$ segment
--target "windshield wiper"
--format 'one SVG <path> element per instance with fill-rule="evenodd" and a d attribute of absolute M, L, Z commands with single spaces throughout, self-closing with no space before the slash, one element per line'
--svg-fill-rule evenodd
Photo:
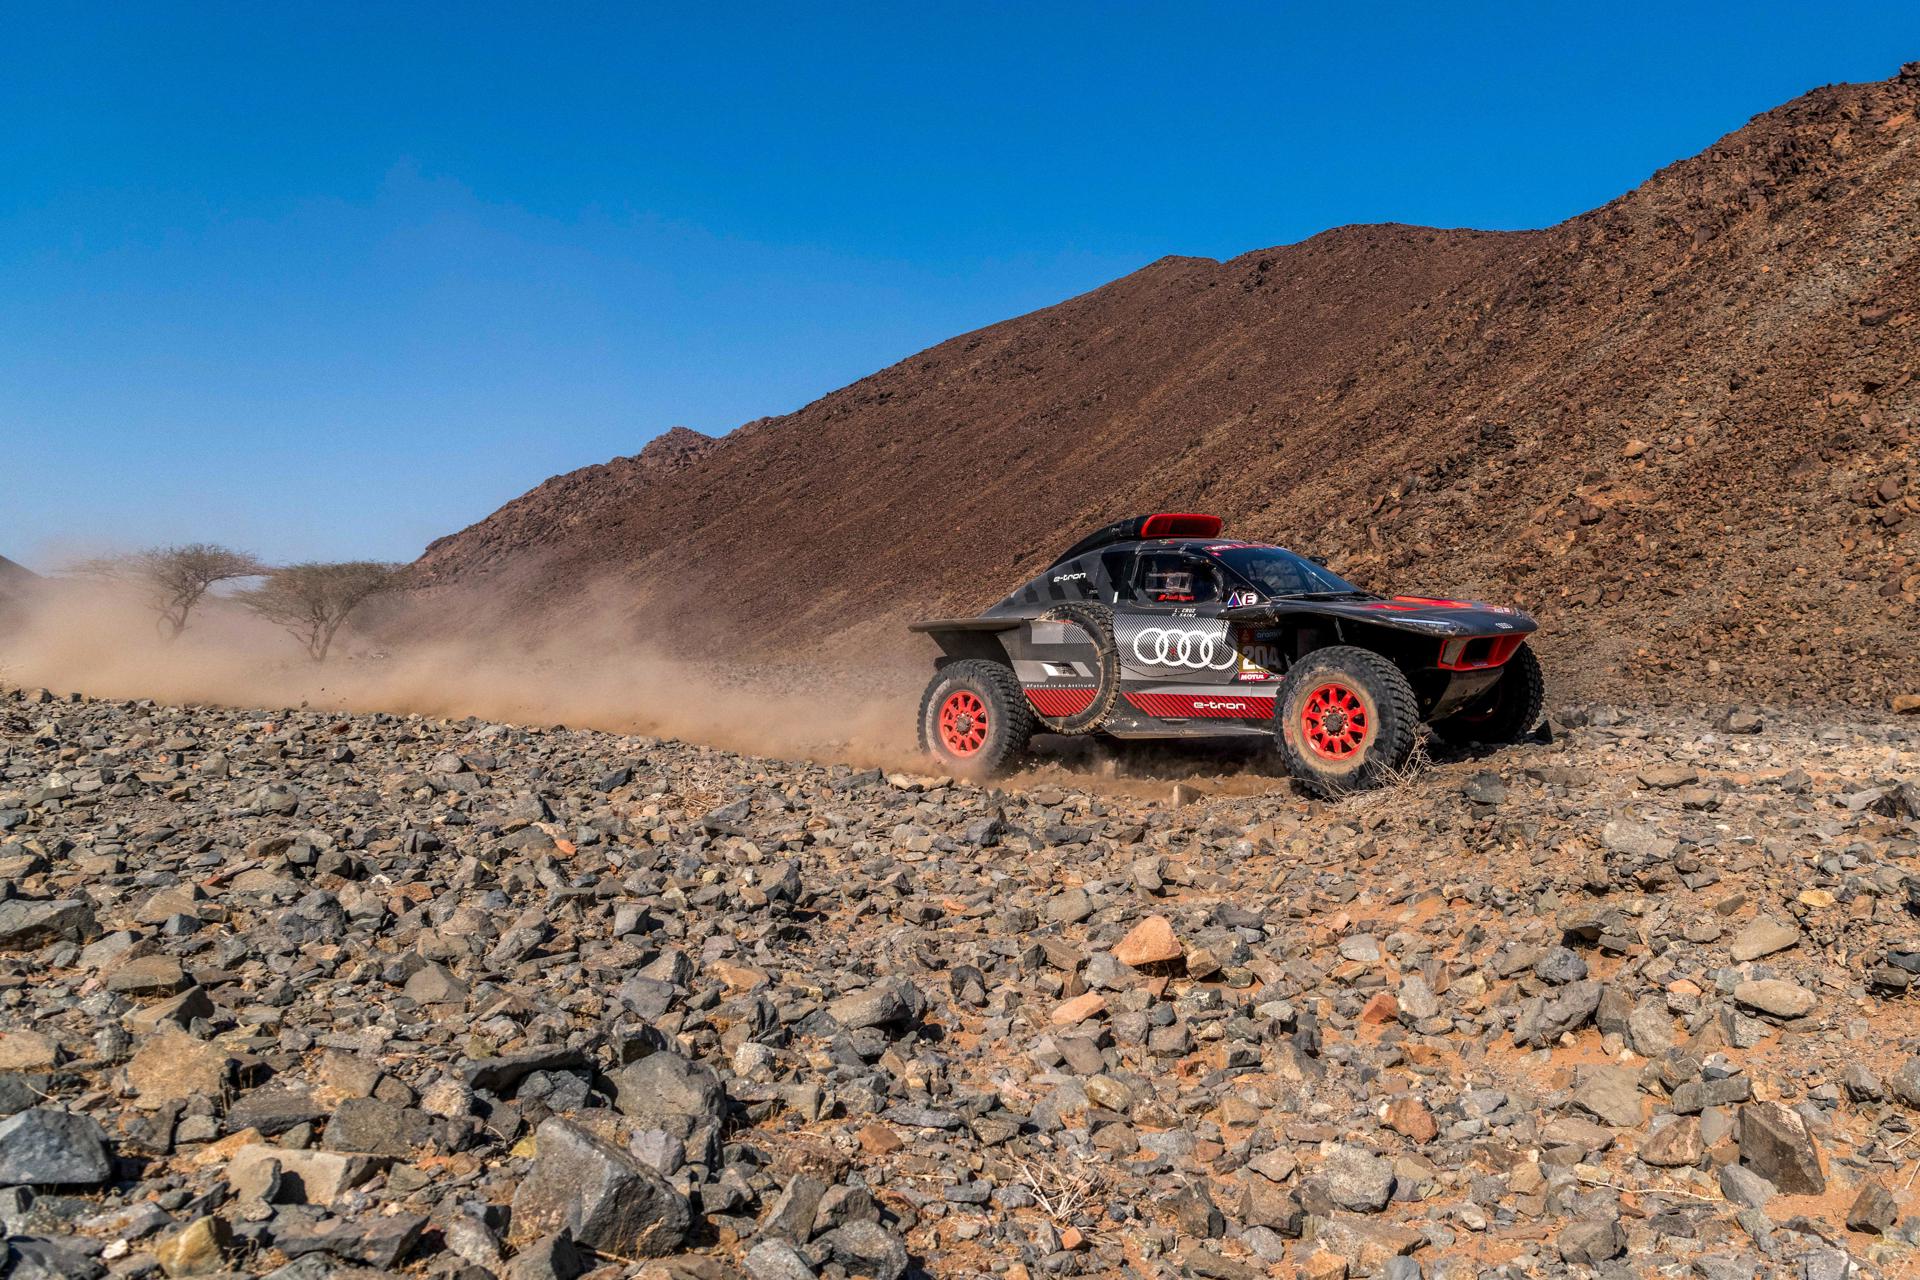
<path fill-rule="evenodd" d="M 1284 599 L 1315 600 L 1364 599 L 1378 598 L 1374 593 L 1357 589 L 1348 589 L 1293 593 L 1280 597 Z"/>

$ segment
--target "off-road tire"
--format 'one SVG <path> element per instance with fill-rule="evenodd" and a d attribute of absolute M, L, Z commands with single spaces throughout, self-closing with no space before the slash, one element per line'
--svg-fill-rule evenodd
<path fill-rule="evenodd" d="M 1520 742 L 1532 732 L 1540 719 L 1544 700 L 1544 679 L 1539 659 L 1524 641 L 1501 669 L 1501 676 L 1488 691 L 1464 708 L 1429 725 L 1437 737 L 1450 744 L 1463 745 L 1477 744 L 1498 745 Z"/>
<path fill-rule="evenodd" d="M 1056 606 L 1039 615 L 1038 620 L 1057 621 L 1073 624 L 1089 635 L 1095 648 L 1098 664 L 1098 680 L 1092 701 L 1080 712 L 1068 717 L 1050 717 L 1034 713 L 1042 731 L 1065 735 L 1077 735 L 1091 732 L 1104 721 L 1118 699 L 1120 690 L 1119 657 L 1113 629 L 1111 610 L 1104 605 L 1089 603 L 1072 603 Z"/>
<path fill-rule="evenodd" d="M 1290 773 L 1313 793 L 1329 799 L 1381 785 L 1403 767 L 1415 744 L 1418 724 L 1417 699 L 1406 677 L 1394 663 L 1374 651 L 1343 645 L 1314 650 L 1292 667 L 1275 702 L 1275 736 Z"/>
<path fill-rule="evenodd" d="M 1011 668 L 989 660 L 967 659 L 946 664 L 934 677 L 923 696 L 918 719 L 919 748 L 952 775 L 976 781 L 1010 771 L 1024 754 L 1035 727 L 1034 714 Z"/>

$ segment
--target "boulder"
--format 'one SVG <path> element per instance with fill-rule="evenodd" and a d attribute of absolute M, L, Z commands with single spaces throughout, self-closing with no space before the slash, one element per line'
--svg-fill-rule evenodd
<path fill-rule="evenodd" d="M 106 1182 L 112 1172 L 104 1134 L 98 1123 L 88 1116 L 45 1106 L 19 1112 L 0 1122 L 0 1185 L 91 1185 Z"/>
<path fill-rule="evenodd" d="M 621 1257 L 658 1257 L 677 1251 L 687 1237 L 691 1216 L 687 1201 L 661 1175 L 624 1152 L 596 1138 L 571 1121 L 556 1117 L 543 1121 L 535 1135 L 536 1154 L 533 1165 L 513 1195 L 510 1242 L 525 1243 L 564 1229 L 587 1248 Z"/>

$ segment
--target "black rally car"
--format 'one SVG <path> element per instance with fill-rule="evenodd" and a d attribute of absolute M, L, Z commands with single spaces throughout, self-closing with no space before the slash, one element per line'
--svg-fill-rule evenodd
<path fill-rule="evenodd" d="M 1273 735 L 1292 773 L 1321 796 L 1376 786 L 1405 763 L 1421 720 L 1450 742 L 1511 742 L 1533 730 L 1544 698 L 1541 669 L 1526 640 L 1538 624 L 1512 608 L 1425 597 L 1383 597 L 1347 583 L 1316 562 L 1282 548 L 1221 537 L 1221 518 L 1191 513 L 1160 513 L 1121 520 L 1078 541 L 1039 575 L 978 617 L 916 623 L 943 650 L 918 714 L 920 745 L 953 774 L 981 778 L 1015 765 L 1035 732 L 1157 738 Z"/>

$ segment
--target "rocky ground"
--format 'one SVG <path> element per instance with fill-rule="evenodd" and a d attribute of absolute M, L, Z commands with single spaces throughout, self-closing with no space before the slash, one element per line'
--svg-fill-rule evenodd
<path fill-rule="evenodd" d="M 1920 969 L 1920 722 L 1818 723 L 1778 712 L 1562 710 L 1547 742 L 1434 763 L 1400 790 L 1323 805 L 1271 784 L 1150 783 L 1058 769 L 999 791 L 594 732 L 305 711 L 186 709 L 0 693 L 0 1208 L 13 1276 L 721 1277 L 999 1275 L 1314 1276 L 1900 1274 L 1920 1257 L 1920 1024 L 1908 986 Z"/>

